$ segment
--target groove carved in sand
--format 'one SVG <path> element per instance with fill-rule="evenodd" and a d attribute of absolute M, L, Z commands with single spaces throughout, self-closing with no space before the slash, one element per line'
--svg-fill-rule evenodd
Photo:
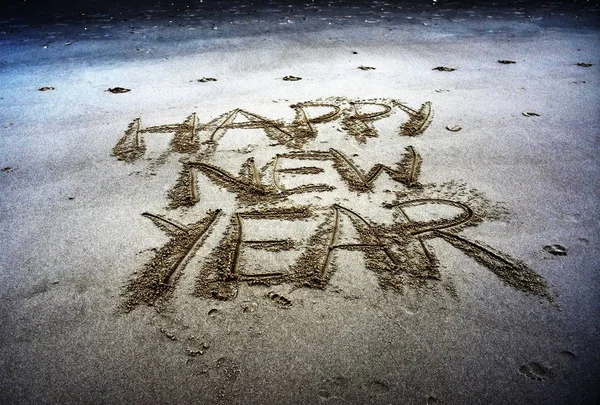
<path fill-rule="evenodd" d="M 162 133 L 172 137 L 169 146 L 169 152 L 194 155 L 200 157 L 213 154 L 216 146 L 229 129 L 262 129 L 267 137 L 278 144 L 293 149 L 302 150 L 308 142 L 314 141 L 320 135 L 318 125 L 339 121 L 339 126 L 360 143 L 365 143 L 368 138 L 379 137 L 378 131 L 372 123 L 400 111 L 408 114 L 408 120 L 397 130 L 400 136 L 414 136 L 422 134 L 427 128 L 433 116 L 430 102 L 426 102 L 417 111 L 397 99 L 381 99 L 365 100 L 334 97 L 325 99 L 294 104 L 290 106 L 295 112 L 295 118 L 290 122 L 286 122 L 282 119 L 273 119 L 239 108 L 224 113 L 205 123 L 199 122 L 196 112 L 192 113 L 181 123 L 160 125 L 143 128 L 139 118 L 135 119 L 113 149 L 113 155 L 120 160 L 131 163 L 143 157 L 146 152 L 143 136 L 148 133 Z M 325 112 L 312 111 L 316 108 L 330 110 Z"/>
<path fill-rule="evenodd" d="M 367 140 L 379 136 L 378 122 L 400 111 L 409 117 L 396 131 L 401 137 L 421 136 L 433 118 L 431 103 L 426 101 L 417 111 L 394 99 L 353 100 L 342 98 L 329 98 L 290 105 L 295 114 L 291 123 L 281 119 L 271 119 L 237 107 L 205 123 L 200 122 L 196 113 L 190 114 L 183 123 L 142 127 L 140 119 L 135 119 L 113 149 L 113 156 L 131 164 L 146 155 L 145 134 L 156 133 L 171 136 L 168 149 L 158 158 L 164 164 L 170 152 L 182 155 L 180 174 L 168 194 L 170 209 L 184 209 L 183 214 L 192 215 L 208 202 L 204 194 L 209 183 L 227 191 L 236 198 L 234 210 L 211 210 L 197 222 L 185 225 L 160 215 L 143 213 L 171 238 L 127 285 L 126 309 L 130 309 L 139 304 L 158 305 L 169 300 L 183 272 L 210 236 L 216 223 L 225 215 L 229 222 L 209 253 L 197 260 L 198 268 L 189 269 L 195 276 L 194 294 L 200 297 L 224 300 L 235 299 L 241 284 L 288 285 L 324 289 L 337 270 L 337 257 L 349 251 L 360 252 L 366 268 L 376 275 L 381 287 L 397 291 L 429 285 L 443 279 L 438 258 L 428 240 L 437 239 L 469 256 L 500 278 L 506 284 L 522 292 L 551 299 L 546 282 L 523 262 L 463 235 L 462 231 L 486 221 L 504 218 L 507 212 L 489 201 L 480 192 L 453 181 L 439 184 L 419 183 L 423 159 L 413 146 L 398 147 L 398 161 L 393 166 L 370 160 L 359 164 L 341 146 L 316 148 L 314 142 L 323 130 L 336 125 L 362 148 L 368 147 Z M 285 152 L 278 151 L 264 166 L 258 167 L 254 156 L 243 159 L 236 174 L 220 164 L 218 146 L 228 131 L 235 129 L 261 129 L 274 146 L 287 148 Z M 395 186 L 395 199 L 380 206 L 393 220 L 378 223 L 358 204 L 354 207 L 352 196 L 372 195 L 379 192 L 378 181 L 384 173 Z M 320 205 L 296 202 L 295 198 L 309 194 L 320 200 L 326 197 L 331 201 Z M 290 307 L 292 302 L 274 292 L 267 297 L 280 307 Z M 280 238 L 272 236 L 270 229 L 290 230 L 291 234 Z M 310 234 L 295 234 L 303 225 L 313 224 Z M 255 254 L 269 254 L 275 261 L 250 258 Z M 250 235 L 252 229 L 264 229 L 265 235 Z M 302 161 L 315 161 L 314 165 L 292 166 Z M 321 176 L 330 172 L 319 165 L 333 169 L 337 176 Z M 295 178 L 295 186 L 289 186 L 290 176 Z M 249 153 L 252 149 L 240 149 L 239 153 Z M 276 270 L 270 263 L 281 264 Z"/>

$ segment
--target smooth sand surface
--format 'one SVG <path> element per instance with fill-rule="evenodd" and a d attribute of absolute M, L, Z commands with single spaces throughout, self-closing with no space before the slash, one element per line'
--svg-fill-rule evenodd
<path fill-rule="evenodd" d="M 196 16 L 178 20 L 161 14 L 115 24 L 101 14 L 82 22 L 37 26 L 5 18 L 0 62 L 0 404 L 593 404 L 598 400 L 599 324 L 599 91 L 597 10 L 556 12 L 513 9 L 450 8 L 384 12 L 340 6 L 334 10 L 266 8 L 255 14 Z M 419 112 L 430 101 L 430 119 Z M 106 91 L 117 86 L 131 91 L 120 93 Z"/>

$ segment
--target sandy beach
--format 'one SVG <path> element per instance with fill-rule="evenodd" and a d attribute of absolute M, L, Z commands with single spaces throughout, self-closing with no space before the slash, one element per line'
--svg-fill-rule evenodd
<path fill-rule="evenodd" d="M 600 398 L 599 378 L 600 198 L 600 98 L 598 5 L 593 2 L 497 5 L 450 2 L 417 3 L 357 2 L 246 4 L 242 2 L 102 5 L 91 1 L 76 8 L 14 4 L 1 15 L 0 30 L 0 404 L 596 404 Z"/>

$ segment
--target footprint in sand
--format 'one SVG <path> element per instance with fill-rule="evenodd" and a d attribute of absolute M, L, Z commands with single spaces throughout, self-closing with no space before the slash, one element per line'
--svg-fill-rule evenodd
<path fill-rule="evenodd" d="M 443 401 L 432 395 L 427 398 L 426 405 L 446 405 L 446 402 Z"/>
<path fill-rule="evenodd" d="M 561 350 L 560 356 L 561 354 L 561 358 L 570 361 L 572 361 L 577 359 L 577 355 L 574 353 L 570 351 L 566 350 L 562 351 Z"/>
<path fill-rule="evenodd" d="M 216 391 L 216 398 L 223 400 L 228 396 L 232 385 L 235 382 L 242 371 L 240 365 L 232 359 L 225 357 L 221 357 L 213 362 L 212 366 L 210 366 L 210 370 L 206 369 L 205 373 L 208 372 L 211 377 L 214 391 Z M 219 401 L 218 403 L 223 403 Z"/>
<path fill-rule="evenodd" d="M 539 363 L 535 362 L 531 362 L 521 366 L 519 369 L 519 372 L 528 378 L 534 381 L 543 381 L 547 380 L 553 376 L 552 370 L 548 368 Z"/>
<path fill-rule="evenodd" d="M 554 245 L 550 245 L 544 246 L 543 250 L 553 255 L 560 256 L 566 256 L 568 251 L 568 250 L 565 246 L 557 244 L 552 244 Z"/>
<path fill-rule="evenodd" d="M 327 399 L 335 397 L 341 397 L 345 392 L 349 384 L 349 380 L 344 377 L 340 376 L 336 376 L 328 379 L 322 382 L 317 394 L 321 399 Z"/>
<path fill-rule="evenodd" d="M 126 88 L 120 87 L 113 87 L 115 88 L 110 88 L 105 90 L 114 94 L 120 94 L 125 93 L 130 91 L 131 90 Z"/>
<path fill-rule="evenodd" d="M 390 388 L 388 385 L 378 380 L 373 380 L 364 384 L 365 389 L 372 395 L 377 396 L 381 396 L 389 392 Z"/>
<path fill-rule="evenodd" d="M 269 291 L 266 295 L 267 298 L 275 305 L 283 309 L 287 309 L 291 308 L 293 302 L 284 296 L 277 293 L 273 291 Z"/>
<path fill-rule="evenodd" d="M 214 362 L 212 367 L 215 372 L 219 376 L 224 380 L 232 383 L 236 381 L 241 372 L 241 368 L 239 364 L 233 360 L 229 358 L 225 357 L 221 357 Z"/>

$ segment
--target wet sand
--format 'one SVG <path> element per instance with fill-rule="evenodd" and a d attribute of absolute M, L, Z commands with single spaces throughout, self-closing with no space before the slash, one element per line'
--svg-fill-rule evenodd
<path fill-rule="evenodd" d="M 594 404 L 598 399 L 598 332 L 599 97 L 597 7 L 520 3 L 504 8 L 439 2 L 435 5 L 336 2 L 329 6 L 274 3 L 249 8 L 233 2 L 191 7 L 123 4 L 109 11 L 91 2 L 80 10 L 41 10 L 33 16 L 15 5 L 0 23 L 0 304 L 0 403 L 295 404 L 399 404 Z"/>

